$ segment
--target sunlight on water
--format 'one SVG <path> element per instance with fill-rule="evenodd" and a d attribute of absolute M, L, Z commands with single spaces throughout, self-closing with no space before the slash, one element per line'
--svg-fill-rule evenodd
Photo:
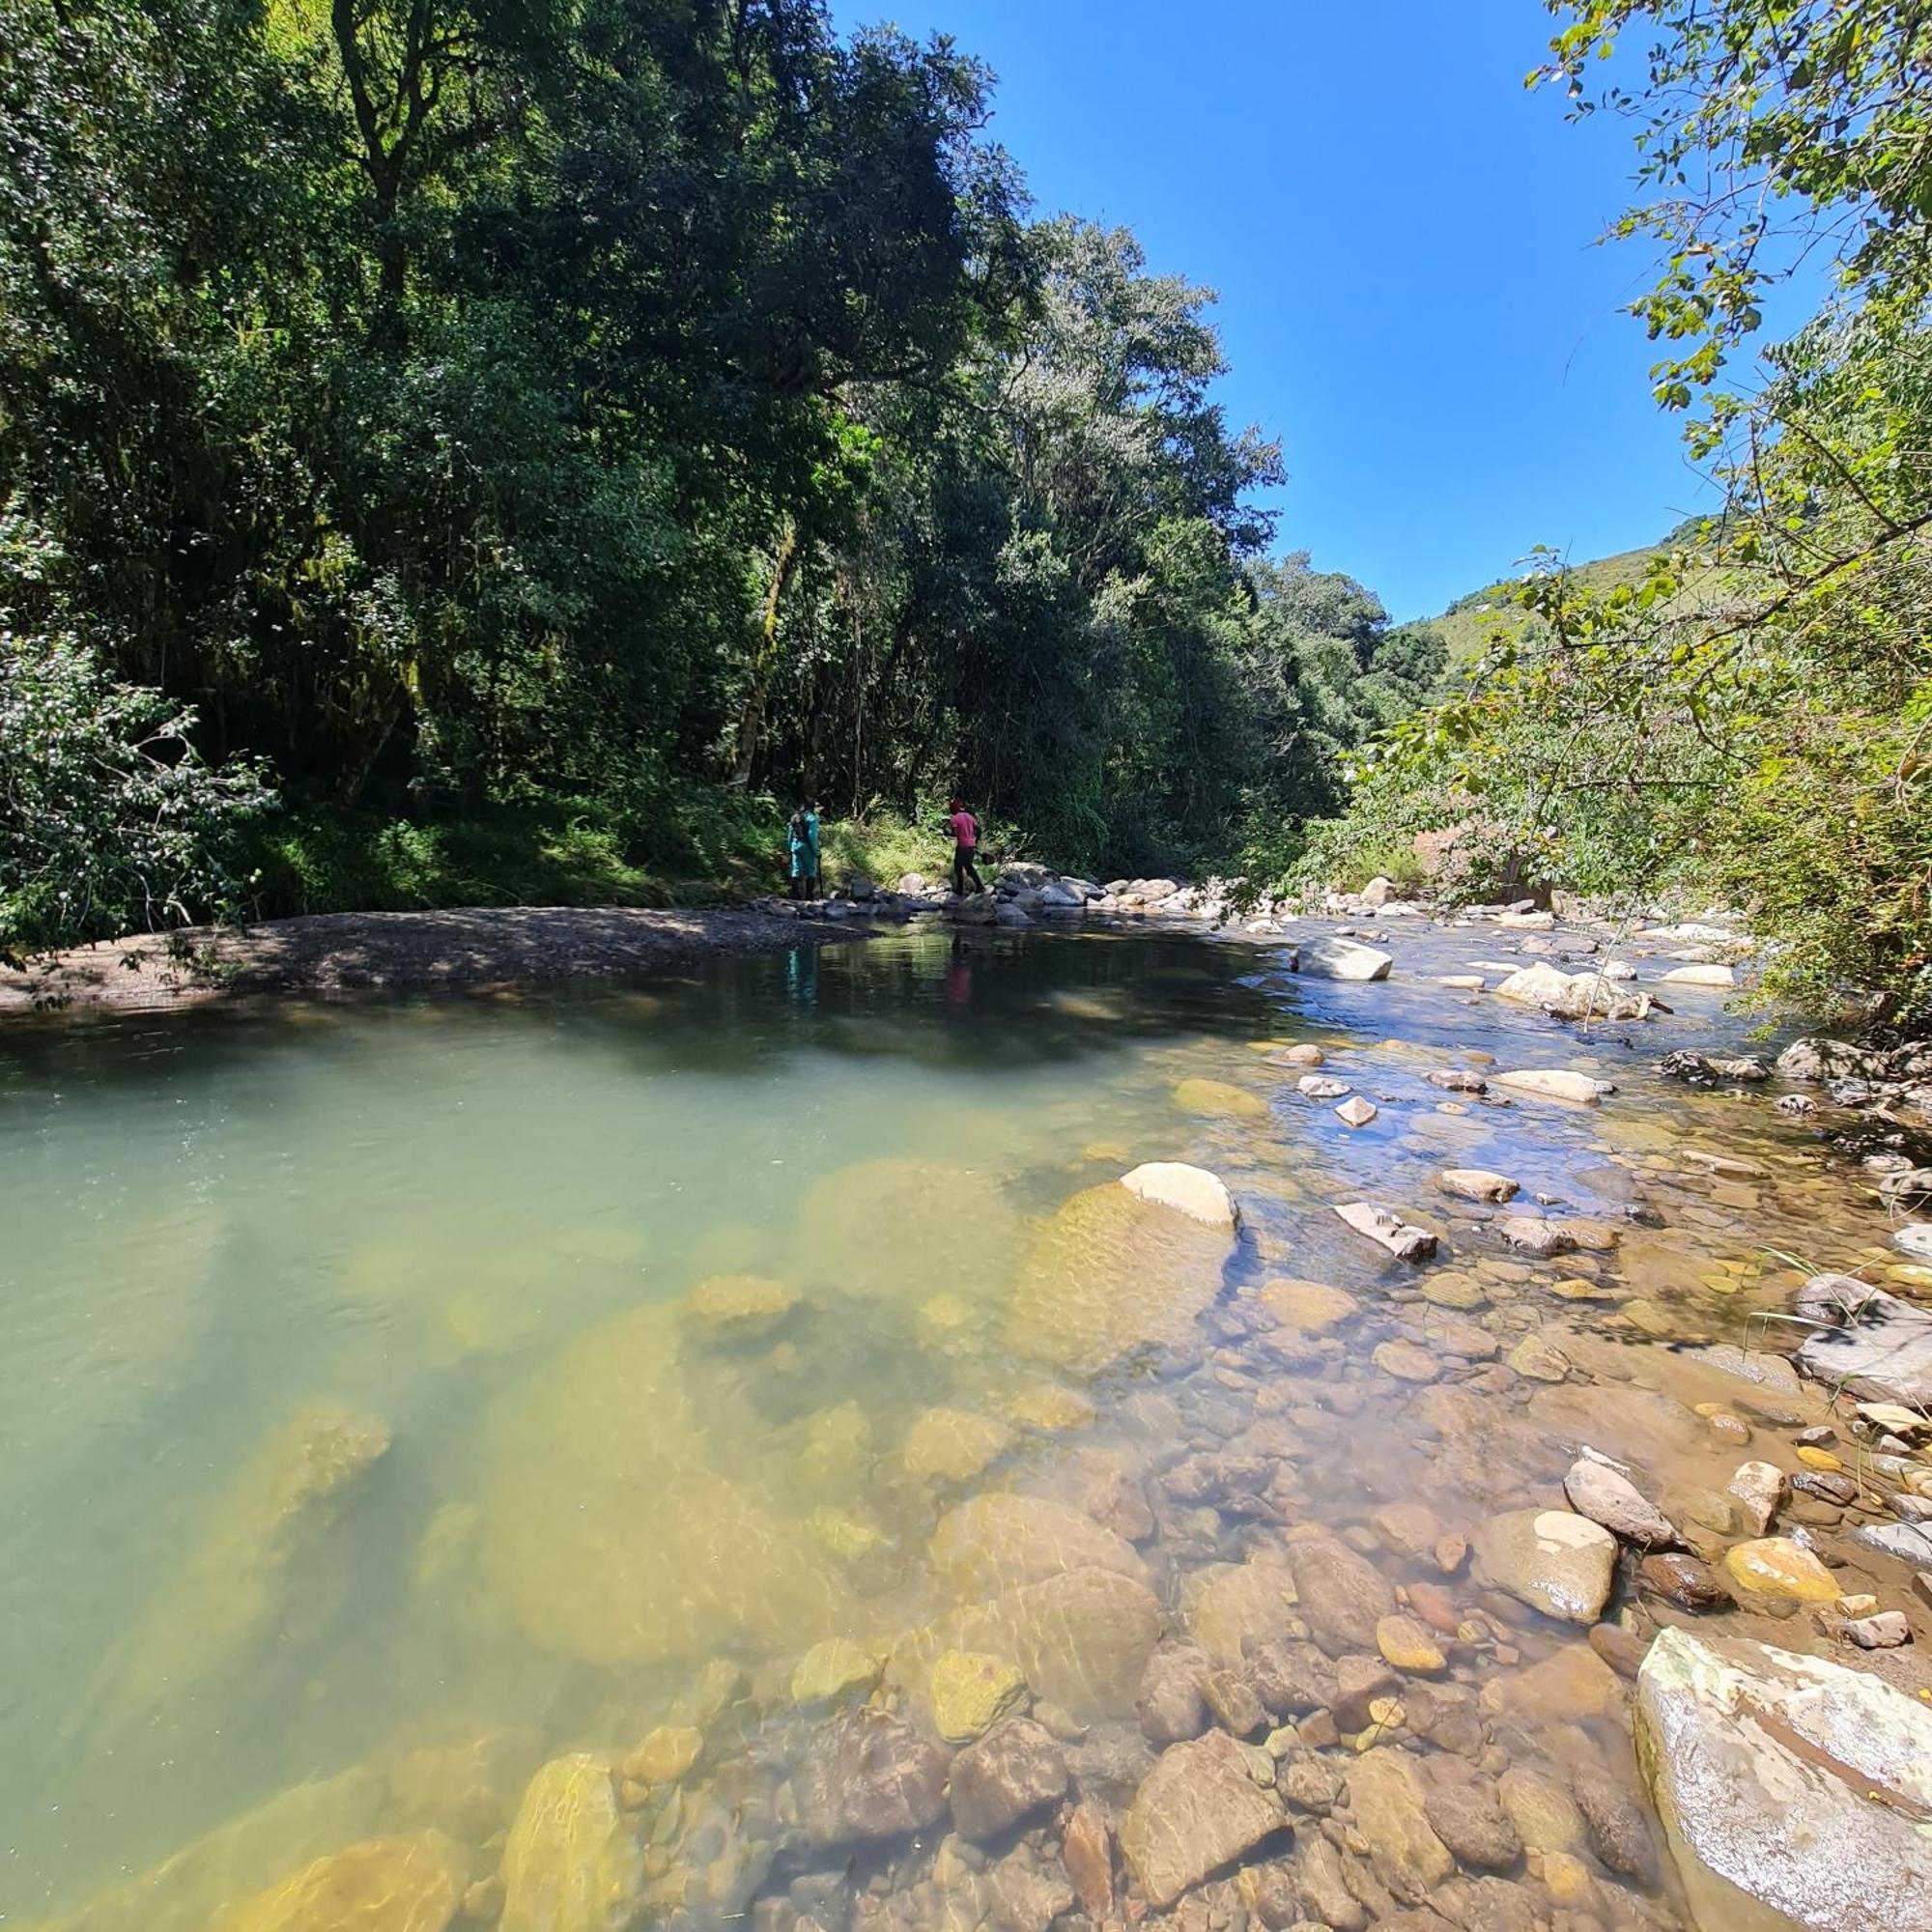
<path fill-rule="evenodd" d="M 432 1827 L 460 1848 L 464 1876 L 494 1868 L 496 1850 L 531 1771 L 559 1751 L 629 1745 L 661 1719 L 787 1705 L 801 1657 L 829 1638 L 879 1660 L 914 1705 L 950 1646 L 1015 1655 L 1037 1694 L 1085 1722 L 1129 1707 L 1153 1631 L 1053 1601 L 1086 1645 L 1060 1643 L 1033 1606 L 1071 1572 L 1183 1606 L 1239 1551 L 1224 1518 L 1143 1501 L 1145 1479 L 1202 1435 L 1260 1428 L 1280 1461 L 1276 1517 L 1354 1523 L 1423 1475 L 1408 1393 L 1384 1374 L 1344 1414 L 1284 1403 L 1251 1426 L 1221 1411 L 1295 1365 L 1245 1352 L 1252 1332 L 1214 1310 L 1264 1282 L 1269 1321 L 1355 1366 L 1375 1339 L 1328 1341 L 1301 1281 L 1385 1294 L 1392 1275 L 1327 1210 L 1367 1191 L 1449 1226 L 1431 1179 L 1443 1164 L 1503 1165 L 1583 1210 L 1615 1214 L 1647 1167 L 1677 1175 L 1685 1193 L 1670 1240 L 1569 1258 L 1580 1366 L 1595 1308 L 1632 1294 L 1667 1306 L 1672 1327 L 1728 1334 L 1777 1273 L 1709 1176 L 1674 1167 L 1666 1151 L 1701 1130 L 1698 1103 L 1681 1094 L 1598 1119 L 1575 1110 L 1444 1111 L 1423 1076 L 1541 1025 L 1434 992 L 1298 985 L 1261 954 L 1191 942 L 925 938 L 725 965 L 652 991 L 17 1027 L 0 1042 L 0 1914 L 10 1924 L 92 1905 L 77 1923 L 155 1928 L 197 1925 L 321 1851 Z M 1192 1158 L 1221 1173 L 1242 1200 L 1240 1240 L 1147 1207 L 1112 1183 L 1141 1159 Z M 1298 1093 L 1268 1040 L 1317 1039 L 1384 1109 L 1352 1136 Z M 1457 1321 L 1522 1293 L 1529 1270 L 1500 1256 L 1447 1267 L 1406 1313 Z M 1444 1441 L 1429 1501 L 1447 1517 L 1507 1495 L 1514 1474 L 1485 1465 L 1475 1435 Z M 1765 1228 L 1822 1237 L 1808 1167 L 1748 1201 Z M 778 1833 L 741 1795 L 734 1830 Z M 1588 1049 L 1647 1079 L 1613 1041 Z"/>

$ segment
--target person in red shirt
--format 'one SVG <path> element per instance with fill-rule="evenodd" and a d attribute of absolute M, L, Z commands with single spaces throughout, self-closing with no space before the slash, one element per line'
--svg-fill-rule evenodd
<path fill-rule="evenodd" d="M 965 896 L 967 880 L 970 876 L 975 892 L 983 893 L 986 889 L 975 864 L 980 833 L 978 820 L 964 806 L 960 798 L 954 797 L 949 801 L 945 824 L 953 837 L 952 890 L 956 895 Z"/>

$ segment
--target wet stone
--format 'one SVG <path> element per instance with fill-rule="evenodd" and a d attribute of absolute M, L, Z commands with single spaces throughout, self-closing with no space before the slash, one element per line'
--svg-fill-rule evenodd
<path fill-rule="evenodd" d="M 1727 1487 L 1728 1494 L 1734 1498 L 1746 1526 L 1755 1535 L 1762 1536 L 1769 1527 L 1785 1496 L 1786 1479 L 1782 1471 L 1770 1463 L 1755 1461 L 1739 1465 Z"/>
<path fill-rule="evenodd" d="M 1285 1817 L 1275 1797 L 1257 1786 L 1248 1774 L 1240 1747 L 1223 1734 L 1211 1733 L 1198 1740 L 1169 1747 L 1138 1790 L 1119 1829 L 1120 1849 L 1144 1896 L 1154 1908 L 1164 1907 L 1281 1828 Z"/>
<path fill-rule="evenodd" d="M 1496 1871 L 1509 1868 L 1522 1854 L 1520 1837 L 1501 1807 L 1494 1786 L 1472 1767 L 1450 1755 L 1431 1759 L 1424 1804 L 1429 1825 L 1461 1862 Z"/>
<path fill-rule="evenodd" d="M 1439 1364 L 1427 1349 L 1409 1342 L 1396 1340 L 1382 1343 L 1374 1350 L 1373 1356 L 1377 1366 L 1399 1380 L 1419 1383 L 1434 1381 L 1440 1372 Z"/>
<path fill-rule="evenodd" d="M 1257 1693 L 1245 1679 L 1231 1669 L 1223 1668 L 1212 1671 L 1204 1683 L 1203 1693 L 1208 1709 L 1223 1730 L 1237 1738 L 1247 1739 L 1267 1726 L 1268 1716 Z"/>
<path fill-rule="evenodd" d="M 1276 1719 L 1298 1719 L 1318 1710 L 1332 1708 L 1340 1695 L 1335 1667 L 1315 1644 L 1287 1638 L 1255 1646 L 1246 1659 L 1246 1675 L 1264 1704 Z"/>
<path fill-rule="evenodd" d="M 795 1783 L 800 1820 L 810 1841 L 822 1847 L 904 1837 L 932 1824 L 944 1813 L 949 1755 L 897 1719 L 862 1714 L 828 1724 L 814 1736 Z"/>
<path fill-rule="evenodd" d="M 533 1777 L 523 1798 L 502 1855 L 503 1932 L 621 1932 L 639 1901 L 643 1881 L 642 1857 L 621 1813 L 610 1766 L 602 1758 L 582 1754 L 553 1760 Z"/>
<path fill-rule="evenodd" d="M 1208 1726 L 1209 1717 L 1206 1701 L 1206 1685 L 1216 1668 L 1213 1659 L 1193 1644 L 1165 1645 L 1150 1659 L 1135 1703 L 1143 1735 L 1158 1746 L 1198 1738 Z"/>
<path fill-rule="evenodd" d="M 1517 1765 L 1504 1773 L 1498 1782 L 1498 1798 L 1512 1825 L 1527 1851 L 1546 1854 L 1568 1854 L 1583 1844 L 1586 1830 L 1580 1811 L 1562 1785 L 1549 1776 Z"/>
<path fill-rule="evenodd" d="M 1452 1874 L 1456 1865 L 1450 1851 L 1432 1827 L 1427 1816 L 1427 1788 L 1416 1759 L 1404 1750 L 1380 1745 L 1362 1755 L 1347 1775 L 1347 1793 L 1356 1829 L 1366 1842 L 1375 1875 L 1399 1901 L 1415 1904 Z"/>
<path fill-rule="evenodd" d="M 1392 1698 L 1400 1688 L 1400 1681 L 1385 1660 L 1378 1655 L 1346 1655 L 1335 1662 L 1336 1688 L 1332 1703 L 1334 1719 L 1345 1734 L 1362 1731 L 1377 1720 L 1376 1707 L 1381 1700 Z"/>
<path fill-rule="evenodd" d="M 1627 1477 L 1593 1458 L 1581 1458 L 1573 1464 L 1564 1480 L 1565 1494 L 1574 1510 L 1628 1541 L 1648 1547 L 1667 1546 L 1677 1541 L 1676 1530 L 1662 1512 L 1645 1498 Z"/>
<path fill-rule="evenodd" d="M 1932 1846 L 1922 1822 L 1932 1804 L 1932 1713 L 1867 1671 L 1738 1638 L 1705 1638 L 1666 1629 L 1652 1647 L 1637 1691 L 1638 1756 L 1695 1920 L 1703 1925 L 1793 1924 L 1843 1932 L 1901 1932 L 1932 1923 Z"/>
<path fill-rule="evenodd" d="M 1331 1656 L 1374 1650 L 1378 1620 L 1397 1611 L 1392 1587 L 1372 1563 L 1331 1536 L 1318 1535 L 1296 1540 L 1290 1547 L 1290 1560 L 1298 1593 L 1300 1610 L 1317 1643 Z"/>
<path fill-rule="evenodd" d="M 1523 1602 L 1549 1615 L 1589 1624 L 1600 1614 L 1608 1596 L 1616 1554 L 1616 1540 L 1600 1524 L 1567 1511 L 1531 1510 L 1515 1511 L 1490 1520 L 1476 1533 L 1475 1548 L 1488 1576 Z"/>
<path fill-rule="evenodd" d="M 969 1840 L 983 1841 L 998 1837 L 1030 1816 L 1042 1812 L 1060 1800 L 1068 1785 L 1068 1768 L 1063 1749 L 1040 1726 L 1026 1719 L 1006 1720 L 957 1755 L 951 1768 L 950 1802 L 955 1826 Z"/>
<path fill-rule="evenodd" d="M 955 1745 L 970 1744 L 1025 1702 L 1026 1687 L 1022 1673 L 1003 1659 L 983 1653 L 949 1649 L 934 1662 L 928 1683 L 933 1724 L 943 1742 Z"/>
<path fill-rule="evenodd" d="M 1823 1605 L 1836 1602 L 1839 1587 L 1827 1568 L 1813 1552 L 1789 1538 L 1768 1538 L 1737 1544 L 1725 1553 L 1725 1567 L 1734 1589 L 1744 1596 L 1807 1605 Z"/>

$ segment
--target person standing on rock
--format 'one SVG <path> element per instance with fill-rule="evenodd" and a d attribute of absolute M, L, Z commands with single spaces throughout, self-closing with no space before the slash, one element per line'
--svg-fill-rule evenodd
<path fill-rule="evenodd" d="M 792 896 L 796 899 L 815 899 L 819 897 L 819 822 L 815 800 L 808 798 L 801 803 L 789 821 L 788 839 Z"/>
<path fill-rule="evenodd" d="M 980 836 L 979 822 L 956 796 L 949 800 L 945 824 L 954 839 L 952 866 L 952 889 L 955 895 L 965 896 L 967 877 L 971 879 L 975 893 L 983 893 L 986 889 L 975 864 Z"/>

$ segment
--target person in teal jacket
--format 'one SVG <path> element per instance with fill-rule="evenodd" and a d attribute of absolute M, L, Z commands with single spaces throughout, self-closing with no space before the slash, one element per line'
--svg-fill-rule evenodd
<path fill-rule="evenodd" d="M 820 895 L 819 867 L 819 820 L 815 801 L 809 798 L 801 803 L 789 821 L 788 838 L 792 897 L 816 900 Z"/>

